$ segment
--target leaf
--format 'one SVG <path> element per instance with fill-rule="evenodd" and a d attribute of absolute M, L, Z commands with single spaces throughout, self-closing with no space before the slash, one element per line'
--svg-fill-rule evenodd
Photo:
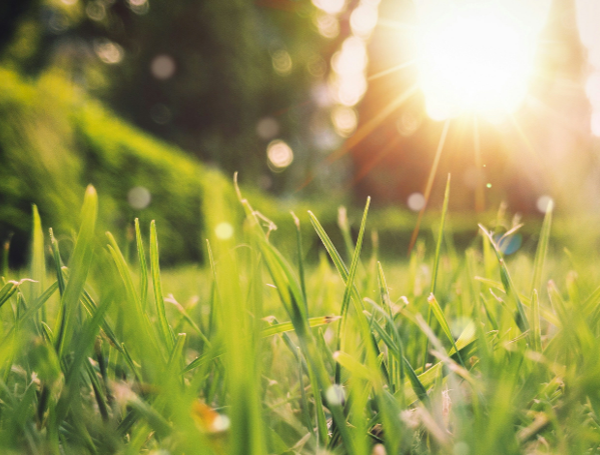
<path fill-rule="evenodd" d="M 34 302 L 39 296 L 42 289 L 44 289 L 44 283 L 46 276 L 45 259 L 44 238 L 40 216 L 36 205 L 32 205 L 33 217 L 33 235 L 31 247 L 30 277 L 37 282 L 31 284 L 28 300 L 30 302 Z M 46 320 L 45 306 L 41 306 L 42 312 L 41 320 Z"/>
<path fill-rule="evenodd" d="M 78 384 L 81 377 L 81 368 L 87 357 L 88 350 L 92 347 L 100 326 L 102 320 L 113 299 L 106 299 L 98 308 L 91 319 L 79 330 L 76 340 L 73 358 L 65 374 L 65 385 L 58 402 L 52 424 L 56 429 L 66 416 L 68 412 L 71 402 L 79 392 Z"/>
<path fill-rule="evenodd" d="M 535 256 L 533 268 L 533 275 L 531 285 L 531 292 L 535 289 L 541 290 L 542 286 L 542 279 L 543 269 L 547 253 L 550 235 L 551 223 L 552 223 L 553 203 L 554 202 L 550 201 L 545 215 Z"/>
<path fill-rule="evenodd" d="M 32 283 L 36 281 L 29 279 L 25 279 L 18 281 L 14 281 L 12 280 L 7 282 L 0 290 L 0 307 L 10 299 L 14 294 L 21 284 L 25 282 L 30 282 Z"/>
<path fill-rule="evenodd" d="M 432 311 L 442 330 L 452 345 L 459 358 L 459 360 L 464 369 L 466 368 L 456 344 L 446 319 L 441 308 L 434 295 L 430 294 L 428 298 L 428 302 Z"/>
<path fill-rule="evenodd" d="M 532 346 L 535 351 L 540 353 L 542 352 L 541 337 L 540 312 L 540 308 L 538 294 L 536 289 L 534 288 L 532 292 L 531 303 L 531 308 L 530 306 L 531 313 L 530 320 L 532 327 L 531 333 L 532 339 Z"/>
<path fill-rule="evenodd" d="M 135 222 L 136 247 L 137 246 L 138 257 L 140 269 L 140 299 L 142 308 L 145 309 L 147 304 L 148 282 L 147 267 L 142 236 L 139 224 L 139 219 L 136 217 Z"/>
<path fill-rule="evenodd" d="M 432 275 L 432 279 L 430 291 L 431 294 L 435 294 L 437 283 L 437 279 L 441 254 L 441 248 L 444 236 L 444 229 L 446 216 L 448 208 L 450 189 L 451 175 L 448 174 L 445 190 L 443 206 L 442 211 L 435 252 Z M 428 354 L 428 346 L 429 340 L 425 337 L 423 351 L 423 366 L 427 362 Z M 428 308 L 427 324 L 431 325 L 431 307 Z"/>
<path fill-rule="evenodd" d="M 73 326 L 80 296 L 83 290 L 91 264 L 93 253 L 93 240 L 98 208 L 98 200 L 96 190 L 90 185 L 86 190 L 81 215 L 81 223 L 70 265 L 72 271 L 61 300 L 62 316 L 56 342 L 56 348 L 61 358 L 70 344 L 73 331 Z"/>
<path fill-rule="evenodd" d="M 333 355 L 334 360 L 341 365 L 347 370 L 351 372 L 352 374 L 372 382 L 374 378 L 372 372 L 364 365 L 348 354 L 344 352 L 340 351 L 335 351 Z"/>
<path fill-rule="evenodd" d="M 510 274 L 499 249 L 493 239 L 492 234 L 485 229 L 481 224 L 478 225 L 488 239 L 495 252 L 500 268 L 501 280 L 505 290 L 506 294 L 514 300 L 517 308 L 517 313 L 514 317 L 516 323 L 520 330 L 524 333 L 529 329 L 529 325 L 523 304 L 513 283 Z"/>
<path fill-rule="evenodd" d="M 360 254 L 362 250 L 362 246 L 366 224 L 367 217 L 370 204 L 370 196 L 366 203 L 362 219 L 356 245 L 353 252 L 351 265 L 347 280 L 341 308 L 341 321 L 338 330 L 338 350 L 341 348 L 348 311 L 349 304 L 353 294 L 354 288 L 354 281 L 357 269 L 360 259 Z M 339 362 L 336 366 L 335 380 L 338 384 L 340 380 L 340 373 Z M 360 318 L 360 310 L 362 310 L 362 302 L 359 298 L 356 302 L 357 312 Z M 359 309 L 359 303 L 361 307 Z"/>
<path fill-rule="evenodd" d="M 436 245 L 434 261 L 432 274 L 431 293 L 435 294 L 437 283 L 437 279 L 441 254 L 441 249 L 443 241 L 444 235 L 444 231 L 445 221 L 448 209 L 449 198 L 450 192 L 450 185 L 451 177 L 448 173 L 447 183 L 445 188 L 444 199 L 440 223 Z"/>
<path fill-rule="evenodd" d="M 158 319 L 160 331 L 163 341 L 169 352 L 173 349 L 174 342 L 171 329 L 166 317 L 165 308 L 160 275 L 159 258 L 158 243 L 155 220 L 152 220 L 150 228 L 150 258 L 155 300 Z"/>
<path fill-rule="evenodd" d="M 292 331 L 294 330 L 294 326 L 292 322 L 285 322 L 272 325 L 262 330 L 260 334 L 261 338 L 265 338 L 286 332 Z M 340 319 L 340 316 L 323 316 L 317 317 L 309 318 L 308 323 L 310 328 L 329 324 Z"/>

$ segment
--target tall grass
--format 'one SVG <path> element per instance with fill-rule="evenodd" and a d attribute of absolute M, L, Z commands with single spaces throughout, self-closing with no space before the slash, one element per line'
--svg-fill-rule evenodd
<path fill-rule="evenodd" d="M 600 283 L 549 252 L 551 210 L 547 213 L 534 260 L 525 256 L 506 262 L 501 234 L 485 228 L 465 253 L 457 253 L 444 231 L 443 214 L 433 257 L 424 253 L 424 244 L 417 245 L 408 262 L 383 266 L 374 254 L 370 261 L 361 261 L 364 240 L 368 230 L 368 200 L 355 239 L 347 219 L 341 216 L 346 262 L 315 215 L 289 217 L 298 229 L 297 250 L 286 258 L 273 244 L 275 226 L 237 191 L 245 216 L 240 223 L 238 209 L 219 199 L 212 200 L 207 246 L 209 269 L 185 273 L 191 282 L 181 285 L 182 274 L 160 271 L 159 225 L 135 226 L 137 255 L 130 264 L 109 232 L 103 247 L 97 247 L 97 192 L 90 186 L 85 193 L 80 227 L 68 257 L 61 251 L 64 242 L 45 235 L 34 207 L 31 265 L 24 280 L 14 271 L 6 271 L 0 297 L 0 452 L 11 454 L 290 454 L 295 453 L 384 454 L 579 454 L 600 452 L 600 377 Z M 320 264 L 305 264 L 300 231 L 313 228 L 325 247 Z M 201 297 L 188 303 L 167 292 L 177 286 Z M 228 222 L 234 231 L 215 229 Z M 503 235 L 513 236 L 518 226 Z"/>

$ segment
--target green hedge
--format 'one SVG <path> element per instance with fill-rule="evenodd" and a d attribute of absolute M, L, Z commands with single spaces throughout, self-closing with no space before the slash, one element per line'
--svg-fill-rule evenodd
<path fill-rule="evenodd" d="M 24 263 L 30 235 L 32 202 L 38 205 L 45 228 L 53 227 L 56 234 L 68 239 L 78 222 L 78 212 L 85 186 L 91 183 L 97 188 L 100 199 L 100 229 L 111 230 L 123 244 L 131 230 L 133 219 L 139 217 L 144 227 L 154 218 L 157 223 L 161 245 L 161 260 L 166 264 L 202 261 L 204 254 L 207 229 L 213 229 L 220 221 L 219 200 L 236 209 L 229 216 L 242 216 L 230 178 L 173 146 L 162 142 L 129 125 L 56 72 L 45 74 L 35 81 L 26 81 L 17 73 L 0 68 L 0 242 L 13 233 L 13 258 L 17 264 Z M 315 212 L 342 252 L 343 241 L 337 225 L 337 207 L 341 201 L 331 199 L 282 201 L 266 196 L 244 180 L 244 169 L 239 169 L 244 193 L 254 206 L 274 221 L 280 227 L 272 237 L 278 246 L 289 253 L 295 250 L 294 226 L 289 212 L 292 208 L 303 223 L 304 245 L 309 259 L 317 259 L 318 243 L 306 215 L 308 208 Z M 416 221 L 416 214 L 399 207 L 372 209 L 368 226 L 378 229 L 382 257 L 404 258 L 412 230 Z M 460 248 L 469 245 L 477 231 L 477 223 L 492 224 L 495 216 L 492 212 L 484 215 L 450 213 L 449 225 Z M 148 188 L 152 199 L 148 207 L 142 210 L 134 210 L 127 201 L 127 193 L 136 186 Z M 430 246 L 439 215 L 433 206 L 425 216 L 422 227 L 422 236 Z M 349 209 L 350 222 L 356 227 L 360 218 L 361 206 Z M 528 219 L 524 232 L 526 237 L 538 227 L 539 219 Z M 366 254 L 370 249 L 370 241 L 366 242 Z M 237 226 L 239 220 L 227 220 Z M 61 249 L 68 251 L 69 241 Z M 556 233 L 569 231 L 557 228 Z"/>
<path fill-rule="evenodd" d="M 122 242 L 128 239 L 134 217 L 139 217 L 142 225 L 146 227 L 151 219 L 156 220 L 161 244 L 161 261 L 167 264 L 194 262 L 204 259 L 206 229 L 213 229 L 221 220 L 222 213 L 217 210 L 219 201 L 234 209 L 229 216 L 242 216 L 232 183 L 232 176 L 225 176 L 217 169 L 204 165 L 192 156 L 133 127 L 67 80 L 58 72 L 46 73 L 36 80 L 26 81 L 16 73 L 0 67 L 0 242 L 13 233 L 11 256 L 16 265 L 24 263 L 30 236 L 31 204 L 37 204 L 46 229 L 51 226 L 59 238 L 70 239 L 74 228 L 79 224 L 78 213 L 85 186 L 91 183 L 96 187 L 100 198 L 99 218 L 104 224 L 98 229 L 111 230 Z M 275 241 L 285 248 L 295 248 L 294 226 L 289 211 L 293 208 L 303 221 L 307 248 L 316 243 L 305 212 L 310 208 L 321 217 L 325 225 L 333 227 L 336 219 L 336 201 L 299 202 L 274 199 L 253 188 L 252 182 L 244 182 L 244 169 L 239 169 L 244 194 L 257 209 L 271 217 L 279 227 Z M 152 201 L 144 210 L 136 210 L 129 205 L 127 198 L 129 190 L 139 186 L 149 189 Z M 60 248 L 68 252 L 70 241 Z M 237 226 L 239 220 L 226 220 Z"/>
<path fill-rule="evenodd" d="M 23 259 L 31 222 L 31 203 L 39 206 L 46 227 L 52 226 L 59 235 L 69 236 L 77 222 L 77 214 L 84 188 L 89 183 L 95 185 L 100 195 L 100 219 L 105 220 L 102 229 L 108 229 L 125 238 L 134 218 L 138 216 L 145 225 L 152 219 L 156 219 L 160 234 L 162 259 L 167 263 L 195 261 L 202 258 L 203 201 L 219 196 L 234 201 L 235 195 L 231 184 L 221 173 L 204 165 L 172 146 L 163 143 L 128 125 L 96 101 L 91 99 L 58 74 L 46 74 L 36 81 L 26 82 L 15 73 L 0 68 L 0 235 L 5 238 L 12 232 L 16 260 Z M 152 200 L 146 209 L 137 210 L 128 205 L 128 191 L 137 186 L 148 188 Z"/>

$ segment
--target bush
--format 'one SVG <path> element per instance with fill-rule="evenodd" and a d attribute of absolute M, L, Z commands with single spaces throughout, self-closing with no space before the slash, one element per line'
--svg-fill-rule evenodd
<path fill-rule="evenodd" d="M 201 233 L 203 229 L 202 204 L 216 190 L 230 198 L 235 198 L 233 187 L 221 173 L 200 163 L 176 148 L 156 140 L 127 124 L 97 102 L 77 90 L 59 74 L 46 74 L 35 82 L 25 82 L 16 73 L 0 69 L 0 195 L 2 202 L 0 210 L 0 235 L 5 239 L 14 232 L 12 260 L 18 264 L 23 262 L 31 223 L 31 203 L 40 206 L 42 219 L 59 233 L 68 235 L 78 222 L 76 209 L 80 204 L 80 196 L 88 183 L 95 184 L 102 196 L 100 202 L 100 218 L 104 220 L 101 228 L 111 230 L 126 238 L 131 229 L 133 218 L 138 216 L 144 224 L 155 218 L 159 227 L 163 246 L 163 258 L 166 263 L 196 261 L 202 258 Z M 135 187 L 145 188 L 152 199 L 143 210 L 128 202 L 128 193 Z"/>

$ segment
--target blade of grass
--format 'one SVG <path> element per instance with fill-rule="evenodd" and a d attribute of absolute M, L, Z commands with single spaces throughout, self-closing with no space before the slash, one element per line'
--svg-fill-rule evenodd
<path fill-rule="evenodd" d="M 295 330 L 294 324 L 291 322 L 285 322 L 272 325 L 264 329 L 260 333 L 260 338 L 266 338 L 275 335 Z M 308 319 L 308 324 L 310 328 L 326 325 L 331 323 L 340 319 L 340 316 L 322 316 L 320 317 L 314 317 Z"/>
<path fill-rule="evenodd" d="M 531 333 L 532 339 L 532 346 L 535 351 L 540 353 L 542 352 L 541 337 L 540 312 L 539 300 L 537 290 L 534 288 L 532 292 L 530 311 L 531 313 L 530 320 L 532 327 Z"/>
<path fill-rule="evenodd" d="M 9 262 L 10 242 L 10 238 L 13 236 L 10 234 L 8 239 L 3 242 L 2 249 L 2 259 L 0 272 L 2 277 L 6 279 L 9 277 Z"/>
<path fill-rule="evenodd" d="M 316 407 L 318 434 L 320 444 L 327 445 L 329 438 L 322 408 L 321 393 L 325 392 L 331 385 L 322 358 L 317 351 L 315 342 L 308 326 L 305 310 L 306 306 L 302 302 L 302 292 L 298 283 L 294 276 L 290 266 L 276 249 L 269 243 L 266 235 L 259 224 L 254 211 L 245 199 L 240 199 L 259 245 L 265 263 L 278 292 L 281 301 L 295 327 L 296 332 L 302 352 L 309 365 L 308 371 Z M 339 406 L 329 406 L 336 426 L 340 429 L 340 433 L 347 449 L 351 452 L 352 442 L 346 426 L 346 422 Z"/>
<path fill-rule="evenodd" d="M 500 250 L 496 243 L 494 242 L 492 234 L 485 229 L 480 223 L 479 227 L 487 238 L 496 254 L 500 268 L 501 280 L 507 296 L 513 299 L 518 312 L 514 318 L 516 323 L 520 330 L 524 333 L 529 329 L 529 325 L 523 304 L 514 285 L 511 277 Z"/>
<path fill-rule="evenodd" d="M 166 315 L 160 275 L 159 258 L 158 243 L 155 220 L 152 220 L 150 227 L 150 258 L 152 277 L 156 307 L 159 324 L 160 332 L 168 352 L 169 352 L 173 349 L 174 341 L 171 328 L 167 320 Z"/>
<path fill-rule="evenodd" d="M 105 314 L 112 302 L 112 299 L 105 299 L 100 305 L 92 318 L 78 331 L 77 342 L 74 343 L 75 349 L 72 362 L 70 364 L 65 374 L 65 385 L 54 411 L 51 427 L 56 430 L 66 416 L 70 406 L 78 391 L 78 385 L 81 375 L 81 368 L 87 357 L 88 352 L 92 347 L 102 320 Z"/>
<path fill-rule="evenodd" d="M 441 254 L 441 248 L 443 243 L 445 222 L 448 209 L 448 207 L 450 192 L 451 175 L 448 173 L 447 181 L 445 189 L 443 205 L 437 239 L 432 274 L 432 279 L 430 293 L 435 294 L 437 285 L 437 280 Z"/>
<path fill-rule="evenodd" d="M 55 268 L 60 295 L 63 296 L 64 292 L 66 286 L 64 277 L 62 273 L 62 262 L 60 254 L 59 247 L 58 243 L 53 234 L 52 228 L 50 228 L 49 232 L 51 243 L 52 254 Z M 62 312 L 62 307 L 58 310 Z"/>
<path fill-rule="evenodd" d="M 140 299 L 142 308 L 145 310 L 147 305 L 148 283 L 147 266 L 146 259 L 144 251 L 144 246 L 139 223 L 139 219 L 135 217 L 135 226 L 136 244 L 137 248 L 140 271 Z"/>
<path fill-rule="evenodd" d="M 30 277 L 38 283 L 31 283 L 28 299 L 29 302 L 35 302 L 38 298 L 45 286 L 46 271 L 45 266 L 45 259 L 44 238 L 40 216 L 36 205 L 32 205 L 33 219 L 33 236 L 31 246 L 31 254 Z M 41 320 L 45 322 L 47 318 L 45 306 L 41 306 Z"/>
<path fill-rule="evenodd" d="M 461 356 L 454 339 L 447 321 L 441 308 L 434 295 L 430 294 L 428 298 L 428 302 L 436 319 L 442 330 L 452 345 L 453 348 L 456 352 L 459 358 L 460 363 L 465 369 L 466 367 Z"/>
<path fill-rule="evenodd" d="M 448 174 L 445 190 L 442 211 L 438 233 L 433 266 L 431 286 L 430 289 L 430 294 L 435 294 L 437 285 L 437 279 L 441 254 L 441 249 L 444 236 L 444 229 L 450 194 L 451 175 Z M 429 340 L 425 337 L 422 354 L 423 356 L 423 368 L 427 362 L 428 356 L 428 346 Z M 431 324 L 432 311 L 431 306 L 428 308 L 427 319 L 427 325 Z"/>
<path fill-rule="evenodd" d="M 337 221 L 343 238 L 347 256 L 348 260 L 352 261 L 351 260 L 354 254 L 354 244 L 352 240 L 350 225 L 348 220 L 346 207 L 340 206 L 338 209 L 338 214 Z"/>
<path fill-rule="evenodd" d="M 87 187 L 81 214 L 81 225 L 71 260 L 71 268 L 72 272 L 61 299 L 62 317 L 60 321 L 59 330 L 57 335 L 56 346 L 59 357 L 62 357 L 70 343 L 73 331 L 73 326 L 78 306 L 78 302 L 88 275 L 91 264 L 93 252 L 93 240 L 98 208 L 97 196 L 95 188 L 91 185 Z"/>
<path fill-rule="evenodd" d="M 24 280 L 16 281 L 12 280 L 7 282 L 0 290 L 0 307 L 10 299 L 15 293 L 18 289 L 21 284 L 25 282 L 29 282 L 31 283 L 35 281 L 28 279 L 22 279 Z"/>
<path fill-rule="evenodd" d="M 298 271 L 302 293 L 305 302 L 307 301 L 306 286 L 305 277 L 305 273 L 303 261 L 303 253 L 301 232 L 300 221 L 298 217 L 297 217 L 292 210 L 291 214 L 293 218 L 296 228 L 297 256 L 298 254 Z M 308 306 L 306 309 L 308 315 Z"/>
<path fill-rule="evenodd" d="M 550 234 L 552 219 L 553 207 L 553 203 L 551 200 L 548 205 L 542 226 L 534 261 L 533 270 L 533 275 L 531 285 L 531 294 L 535 288 L 539 290 L 542 288 L 542 280 L 544 264 L 546 259 L 548 249 Z"/>
<path fill-rule="evenodd" d="M 352 257 L 351 267 L 349 272 L 340 312 L 341 318 L 340 324 L 338 327 L 338 337 L 337 350 L 342 349 L 343 345 L 344 329 L 346 325 L 346 319 L 348 314 L 348 310 L 354 287 L 354 280 L 359 262 L 360 262 L 360 254 L 362 250 L 362 246 L 366 224 L 367 217 L 371 199 L 368 196 L 366 203 L 361 222 L 359 233 Z M 341 374 L 340 363 L 336 363 L 335 382 L 339 383 Z M 358 311 L 358 304 L 360 304 L 362 308 L 362 302 L 356 302 Z"/>
<path fill-rule="evenodd" d="M 210 298 L 210 310 L 208 328 L 208 333 L 209 339 L 213 333 L 215 333 L 217 322 L 217 316 L 218 301 L 219 297 L 215 262 L 209 240 L 206 238 L 207 252 L 212 278 Z"/>

